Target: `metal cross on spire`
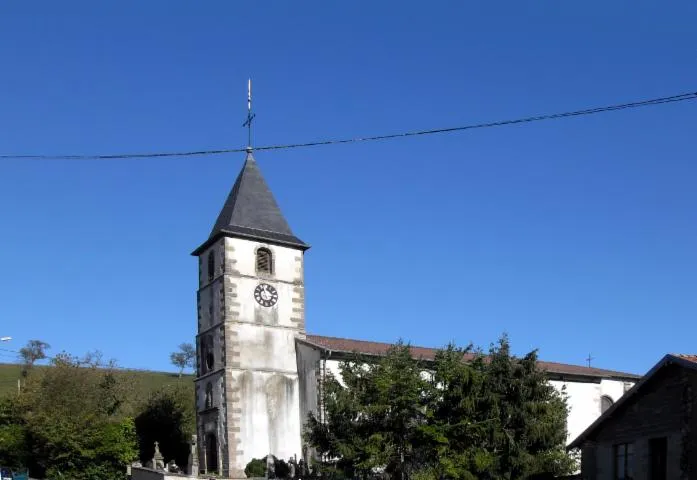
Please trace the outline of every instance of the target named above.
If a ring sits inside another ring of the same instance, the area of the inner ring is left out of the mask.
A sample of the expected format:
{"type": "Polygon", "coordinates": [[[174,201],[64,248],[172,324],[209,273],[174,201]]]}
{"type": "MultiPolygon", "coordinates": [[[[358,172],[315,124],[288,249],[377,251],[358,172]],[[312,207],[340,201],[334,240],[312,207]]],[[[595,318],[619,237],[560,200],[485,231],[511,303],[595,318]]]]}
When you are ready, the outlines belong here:
{"type": "Polygon", "coordinates": [[[588,356],[586,359],[589,368],[591,367],[591,363],[595,358],[591,356],[590,352],[588,356]]]}
{"type": "Polygon", "coordinates": [[[248,112],[247,117],[242,126],[247,127],[248,131],[248,140],[247,151],[250,152],[252,151],[252,122],[256,115],[252,111],[252,98],[251,81],[251,77],[248,81],[248,112]]]}

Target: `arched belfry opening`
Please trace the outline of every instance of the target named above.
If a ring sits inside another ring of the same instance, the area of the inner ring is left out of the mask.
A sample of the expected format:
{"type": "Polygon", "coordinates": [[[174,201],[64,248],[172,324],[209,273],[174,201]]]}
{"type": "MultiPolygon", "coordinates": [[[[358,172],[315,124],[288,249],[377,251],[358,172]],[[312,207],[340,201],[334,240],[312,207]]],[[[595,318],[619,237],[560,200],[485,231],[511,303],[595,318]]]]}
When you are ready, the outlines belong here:
{"type": "Polygon", "coordinates": [[[273,254],[269,249],[265,248],[259,248],[256,253],[256,269],[257,273],[269,274],[273,274],[273,254]]]}

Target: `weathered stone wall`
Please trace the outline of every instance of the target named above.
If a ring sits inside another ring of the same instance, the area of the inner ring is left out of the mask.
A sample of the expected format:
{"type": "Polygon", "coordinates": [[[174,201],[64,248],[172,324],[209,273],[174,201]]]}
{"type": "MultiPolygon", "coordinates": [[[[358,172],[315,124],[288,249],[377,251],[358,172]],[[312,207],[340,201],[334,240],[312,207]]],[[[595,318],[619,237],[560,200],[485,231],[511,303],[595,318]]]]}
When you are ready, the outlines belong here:
{"type": "Polygon", "coordinates": [[[225,290],[225,260],[224,241],[220,240],[208,248],[199,258],[199,289],[197,293],[198,333],[196,338],[197,356],[196,363],[197,377],[195,381],[195,393],[197,417],[197,428],[199,455],[204,470],[206,465],[206,445],[208,433],[215,433],[217,440],[217,462],[216,473],[223,471],[223,465],[227,465],[229,461],[225,425],[225,381],[224,377],[225,355],[225,290]],[[212,352],[212,365],[206,364],[204,344],[212,352]],[[211,405],[206,405],[206,392],[209,382],[212,388],[211,405]],[[212,276],[209,276],[209,253],[214,257],[212,276]]]}
{"type": "MultiPolygon", "coordinates": [[[[299,378],[299,407],[300,405],[299,418],[301,428],[303,428],[307,420],[309,413],[318,413],[319,385],[321,361],[321,350],[303,343],[301,340],[296,343],[296,361],[299,378]]],[[[305,458],[307,458],[307,452],[303,452],[306,454],[305,458]]]]}

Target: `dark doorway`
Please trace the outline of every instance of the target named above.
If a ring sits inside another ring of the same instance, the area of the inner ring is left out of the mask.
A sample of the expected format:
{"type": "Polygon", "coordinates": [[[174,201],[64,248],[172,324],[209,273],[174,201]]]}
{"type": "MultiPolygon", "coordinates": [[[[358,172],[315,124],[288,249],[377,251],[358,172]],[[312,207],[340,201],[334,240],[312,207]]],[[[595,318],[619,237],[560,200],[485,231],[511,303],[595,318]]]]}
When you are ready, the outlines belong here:
{"type": "Polygon", "coordinates": [[[666,480],[667,476],[667,439],[663,437],[661,438],[657,438],[649,440],[650,470],[650,480],[666,480]]]}
{"type": "Polygon", "coordinates": [[[206,473],[218,473],[218,448],[216,435],[212,433],[206,434],[206,473]]]}

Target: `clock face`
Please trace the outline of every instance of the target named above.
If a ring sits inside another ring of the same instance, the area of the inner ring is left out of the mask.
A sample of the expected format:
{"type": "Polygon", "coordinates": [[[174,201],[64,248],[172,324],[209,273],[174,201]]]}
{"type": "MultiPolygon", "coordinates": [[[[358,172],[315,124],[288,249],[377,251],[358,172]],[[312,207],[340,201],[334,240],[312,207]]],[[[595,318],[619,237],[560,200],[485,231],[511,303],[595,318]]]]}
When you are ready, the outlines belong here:
{"type": "Polygon", "coordinates": [[[278,298],[278,294],[276,290],[273,286],[263,283],[261,283],[255,288],[254,293],[254,297],[257,302],[261,305],[265,307],[270,307],[276,304],[278,298]]]}

